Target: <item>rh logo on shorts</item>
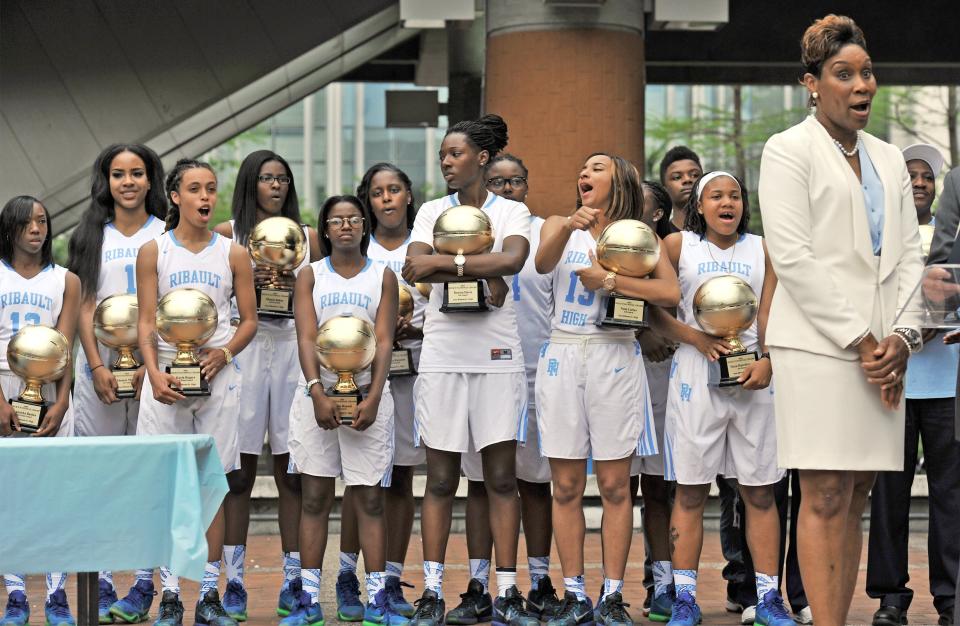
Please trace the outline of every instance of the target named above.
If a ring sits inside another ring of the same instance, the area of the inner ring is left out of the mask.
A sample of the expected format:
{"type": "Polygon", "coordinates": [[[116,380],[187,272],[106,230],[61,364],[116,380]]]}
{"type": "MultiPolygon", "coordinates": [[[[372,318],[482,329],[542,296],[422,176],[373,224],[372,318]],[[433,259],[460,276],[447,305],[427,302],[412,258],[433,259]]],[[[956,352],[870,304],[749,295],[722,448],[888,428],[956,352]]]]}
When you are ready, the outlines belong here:
{"type": "Polygon", "coordinates": [[[558,375],[559,367],[559,362],[556,358],[551,358],[548,362],[547,372],[549,376],[555,377],[558,375]]]}
{"type": "Polygon", "coordinates": [[[512,360],[512,349],[504,349],[491,349],[491,360],[512,360]]]}
{"type": "Polygon", "coordinates": [[[680,392],[680,399],[683,401],[689,402],[691,398],[692,388],[689,384],[681,383],[680,392]]]}

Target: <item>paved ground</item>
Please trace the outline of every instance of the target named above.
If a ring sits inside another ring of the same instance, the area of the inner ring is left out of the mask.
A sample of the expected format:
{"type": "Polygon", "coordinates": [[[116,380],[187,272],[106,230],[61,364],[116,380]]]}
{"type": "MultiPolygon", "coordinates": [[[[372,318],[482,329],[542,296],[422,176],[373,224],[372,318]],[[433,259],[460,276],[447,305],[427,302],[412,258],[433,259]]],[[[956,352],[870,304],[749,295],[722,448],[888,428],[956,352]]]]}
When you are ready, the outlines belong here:
{"type": "MultiPolygon", "coordinates": [[[[275,624],[278,620],[274,612],[281,576],[281,553],[279,536],[275,535],[252,536],[248,551],[246,584],[250,593],[249,624],[256,625],[275,624]]],[[[699,599],[704,612],[704,624],[739,624],[739,616],[724,612],[725,587],[720,574],[723,564],[717,532],[707,531],[700,572],[699,599]]],[[[916,594],[909,617],[910,625],[936,624],[937,616],[932,606],[927,577],[926,533],[913,533],[910,540],[910,573],[916,594]]],[[[460,533],[451,539],[446,566],[445,589],[448,602],[458,603],[458,594],[464,590],[468,577],[465,537],[460,533]]],[[[640,610],[644,595],[642,583],[643,542],[635,541],[630,560],[624,594],[638,623],[650,623],[643,619],[640,610]]],[[[323,580],[323,600],[328,622],[335,622],[330,617],[335,616],[334,585],[337,568],[338,537],[334,535],[330,539],[325,571],[330,572],[323,580]]],[[[864,594],[866,555],[864,551],[859,582],[850,618],[852,624],[868,624],[877,604],[864,594]]],[[[593,533],[587,535],[586,570],[588,590],[596,590],[600,585],[600,536],[593,533]]],[[[415,537],[408,556],[408,570],[404,578],[416,586],[416,590],[407,590],[407,598],[412,601],[422,590],[422,577],[420,543],[415,537]]],[[[31,576],[28,581],[28,593],[31,599],[33,624],[43,624],[42,594],[43,584],[40,576],[31,576]]],[[[193,622],[193,605],[196,601],[197,585],[190,581],[183,581],[183,598],[187,611],[185,624],[193,622]]],[[[519,577],[523,588],[528,584],[524,547],[521,538],[519,577]]],[[[562,588],[558,557],[553,553],[551,574],[557,586],[562,588]]],[[[115,573],[115,580],[122,593],[130,583],[132,576],[125,573],[115,573]]],[[[67,587],[71,604],[75,607],[75,577],[71,576],[67,587]]]]}

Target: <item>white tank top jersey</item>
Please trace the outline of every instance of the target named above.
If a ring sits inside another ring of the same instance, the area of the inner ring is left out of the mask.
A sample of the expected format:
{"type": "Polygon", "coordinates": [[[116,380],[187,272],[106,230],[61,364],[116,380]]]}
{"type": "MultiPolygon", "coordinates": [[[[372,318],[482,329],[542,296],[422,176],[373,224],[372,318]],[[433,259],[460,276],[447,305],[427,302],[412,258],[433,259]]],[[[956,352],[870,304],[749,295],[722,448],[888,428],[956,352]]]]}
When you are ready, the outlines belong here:
{"type": "Polygon", "coordinates": [[[163,234],[165,226],[164,221],[150,214],[144,225],[135,233],[128,237],[124,235],[111,223],[105,224],[101,254],[101,259],[96,296],[96,305],[109,296],[119,294],[136,294],[136,260],[140,247],[163,234]]]}
{"type": "MultiPolygon", "coordinates": [[[[158,246],[157,270],[158,276],[158,301],[169,292],[179,288],[195,288],[207,294],[214,301],[218,314],[218,323],[214,334],[201,348],[226,346],[232,334],[230,322],[231,298],[233,294],[233,275],[228,256],[233,241],[214,232],[207,246],[196,254],[179,244],[172,229],[157,238],[158,246]]],[[[158,352],[161,357],[171,358],[175,353],[175,347],[158,338],[158,352]]]]}
{"type": "MultiPolygon", "coordinates": [[[[378,265],[389,267],[395,274],[399,283],[406,286],[413,298],[414,308],[411,323],[414,327],[423,328],[424,312],[427,301],[414,286],[406,283],[401,276],[402,267],[405,261],[407,248],[411,240],[409,236],[403,244],[394,250],[387,250],[371,234],[367,256],[378,265]]],[[[403,347],[413,350],[419,349],[422,344],[422,339],[407,339],[400,342],[403,347]]]]}
{"type": "MultiPolygon", "coordinates": [[[[360,318],[375,326],[377,311],[381,300],[384,265],[376,263],[368,258],[364,267],[358,275],[348,279],[339,275],[333,267],[329,256],[310,264],[314,274],[313,301],[319,327],[330,318],[346,315],[360,318]]],[[[362,386],[370,383],[370,367],[355,377],[357,384],[362,386]]],[[[321,368],[321,378],[325,384],[334,382],[338,377],[333,373],[321,368]]]]}
{"type": "MultiPolygon", "coordinates": [[[[508,294],[503,307],[477,313],[442,313],[443,287],[441,283],[435,283],[425,312],[423,349],[419,368],[420,372],[508,373],[525,371],[523,353],[518,330],[516,308],[512,297],[508,294]]],[[[502,252],[504,239],[511,236],[530,237],[530,214],[526,205],[489,193],[480,208],[490,217],[494,238],[492,252],[502,252]]],[[[433,246],[433,228],[437,219],[445,209],[462,204],[455,193],[450,195],[424,203],[417,213],[411,240],[433,246]]],[[[450,271],[456,271],[451,261],[450,271]]]]}
{"type": "MultiPolygon", "coordinates": [[[[761,297],[765,271],[765,260],[762,237],[751,234],[742,234],[735,245],[725,250],[719,248],[705,238],[690,231],[682,231],[682,240],[678,276],[682,295],[677,317],[680,321],[698,330],[703,330],[693,316],[693,302],[696,291],[705,281],[716,276],[732,274],[748,282],[759,299],[761,297]]],[[[758,343],[757,324],[756,319],[751,327],[740,334],[741,341],[748,350],[756,349],[758,343]]]]}
{"type": "Polygon", "coordinates": [[[553,283],[555,307],[552,323],[552,330],[579,335],[595,335],[602,334],[606,337],[627,340],[634,340],[633,330],[627,329],[597,326],[597,322],[601,320],[606,306],[606,297],[602,290],[592,291],[584,288],[576,272],[590,266],[589,252],[596,252],[596,242],[590,231],[574,230],[569,238],[558,263],[553,272],[553,283]]]}
{"type": "Polygon", "coordinates": [[[24,326],[35,325],[56,326],[62,307],[67,269],[58,265],[49,265],[32,278],[28,279],[24,278],[11,266],[4,261],[0,261],[0,371],[9,372],[7,357],[7,346],[14,335],[24,326]]]}
{"type": "Polygon", "coordinates": [[[513,276],[511,287],[511,295],[516,308],[518,324],[525,364],[531,407],[534,403],[534,386],[540,349],[549,337],[554,308],[553,274],[539,274],[535,267],[535,257],[540,241],[540,231],[544,221],[541,217],[530,215],[530,253],[520,273],[513,276]]]}
{"type": "MultiPolygon", "coordinates": [[[[258,320],[258,328],[263,328],[271,330],[286,330],[291,333],[295,333],[295,323],[293,319],[259,317],[258,320]]],[[[304,257],[300,264],[293,271],[294,276],[298,275],[301,270],[309,265],[311,256],[310,240],[306,230],[306,226],[301,224],[304,233],[306,248],[304,257]]],[[[231,319],[239,320],[239,314],[235,296],[231,300],[231,319]]],[[[232,218],[229,222],[231,227],[231,232],[235,234],[235,222],[232,218]]],[[[251,268],[256,265],[251,257],[251,268]]],[[[246,250],[246,246],[237,242],[239,246],[242,245],[246,250]]],[[[232,240],[236,240],[235,236],[232,240]]]]}

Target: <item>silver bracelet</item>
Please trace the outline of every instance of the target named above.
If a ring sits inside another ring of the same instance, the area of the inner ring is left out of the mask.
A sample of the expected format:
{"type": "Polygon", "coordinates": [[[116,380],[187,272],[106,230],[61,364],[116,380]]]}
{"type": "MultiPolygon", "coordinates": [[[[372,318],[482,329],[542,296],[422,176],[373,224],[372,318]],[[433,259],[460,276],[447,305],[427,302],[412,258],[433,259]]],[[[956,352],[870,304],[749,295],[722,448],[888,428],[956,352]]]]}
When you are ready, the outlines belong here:
{"type": "Polygon", "coordinates": [[[305,387],[304,395],[308,397],[313,386],[320,383],[321,381],[318,377],[306,382],[305,387]]]}
{"type": "Polygon", "coordinates": [[[856,348],[869,336],[871,331],[868,327],[864,332],[852,341],[847,347],[848,349],[852,349],[856,348]]]}

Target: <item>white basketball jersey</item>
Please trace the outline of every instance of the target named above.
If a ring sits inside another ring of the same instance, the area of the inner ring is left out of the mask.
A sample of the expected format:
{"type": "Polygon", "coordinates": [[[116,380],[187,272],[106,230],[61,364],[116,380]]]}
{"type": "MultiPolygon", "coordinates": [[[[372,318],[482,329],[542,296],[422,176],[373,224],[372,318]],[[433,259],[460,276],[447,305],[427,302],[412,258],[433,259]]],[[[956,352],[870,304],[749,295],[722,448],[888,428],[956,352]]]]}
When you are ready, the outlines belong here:
{"type": "MultiPolygon", "coordinates": [[[[680,321],[698,330],[703,330],[693,316],[693,301],[697,289],[708,279],[726,274],[734,275],[748,282],[759,299],[761,297],[765,271],[765,259],[762,237],[751,234],[742,234],[735,245],[725,250],[718,247],[701,236],[689,231],[683,231],[678,276],[682,295],[677,317],[680,321]]],[[[755,349],[758,342],[756,319],[751,327],[740,334],[741,342],[749,349],[755,349]]]]}
{"type": "Polygon", "coordinates": [[[14,335],[23,327],[29,325],[43,325],[53,327],[57,325],[62,306],[65,286],[66,268],[51,264],[30,279],[24,278],[11,266],[4,261],[0,261],[0,370],[9,371],[7,356],[7,346],[14,335]]]}
{"type": "Polygon", "coordinates": [[[541,217],[530,215],[530,253],[520,273],[512,277],[511,294],[516,308],[518,324],[527,375],[531,406],[534,401],[534,386],[540,349],[549,337],[554,308],[553,274],[539,274],[535,267],[535,258],[540,240],[540,231],[544,221],[541,217]]]}
{"type": "MultiPolygon", "coordinates": [[[[158,301],[169,292],[179,288],[193,288],[202,291],[212,299],[218,311],[218,325],[212,337],[202,347],[221,347],[227,344],[232,334],[230,322],[231,300],[233,293],[233,275],[228,256],[233,241],[214,232],[208,245],[196,254],[179,244],[172,229],[157,238],[158,248],[157,270],[158,276],[158,301]]],[[[158,349],[161,356],[170,357],[176,352],[174,347],[160,339],[158,343],[158,349]]]]}
{"type": "MultiPolygon", "coordinates": [[[[395,274],[399,283],[405,286],[412,295],[414,307],[411,323],[414,327],[422,328],[424,321],[424,311],[428,300],[413,286],[405,282],[400,274],[405,261],[407,248],[411,240],[409,236],[403,244],[394,250],[388,250],[384,247],[371,234],[367,256],[378,265],[389,267],[395,274]]],[[[400,342],[403,347],[413,350],[419,349],[422,344],[422,339],[407,339],[400,342]]]]}
{"type": "Polygon", "coordinates": [[[136,259],[141,246],[163,234],[165,226],[164,221],[150,215],[144,225],[135,233],[128,237],[124,235],[111,223],[105,224],[101,255],[101,259],[95,303],[99,304],[103,299],[116,294],[136,294],[136,259]]]}
{"type": "MultiPolygon", "coordinates": [[[[313,301],[319,327],[330,318],[346,315],[360,318],[375,326],[377,311],[381,300],[384,265],[376,263],[368,258],[364,267],[359,274],[351,278],[344,278],[335,271],[328,256],[310,265],[314,273],[313,301]]],[[[355,378],[358,384],[365,385],[370,383],[370,372],[369,368],[355,378]]],[[[337,379],[336,375],[321,368],[321,377],[326,384],[337,379]]]]}
{"type": "MultiPolygon", "coordinates": [[[[523,353],[518,330],[516,310],[512,297],[508,294],[503,307],[477,313],[442,313],[443,285],[437,282],[433,287],[425,312],[423,349],[419,368],[420,372],[506,373],[525,371],[523,353]]],[[[511,236],[521,236],[529,240],[530,214],[526,205],[489,193],[481,208],[490,219],[494,237],[492,252],[502,252],[504,239],[511,236]]],[[[462,204],[455,193],[448,196],[427,202],[418,211],[411,239],[433,247],[433,228],[437,219],[445,209],[462,204]]],[[[456,272],[451,261],[450,272],[456,272]]]]}
{"type": "Polygon", "coordinates": [[[577,271],[590,266],[589,252],[596,252],[596,242],[590,231],[574,230],[569,238],[558,263],[553,272],[554,312],[552,323],[552,330],[581,335],[603,334],[618,338],[633,339],[634,333],[629,329],[597,326],[597,322],[602,319],[606,305],[606,298],[604,292],[587,290],[580,281],[577,271]]]}

